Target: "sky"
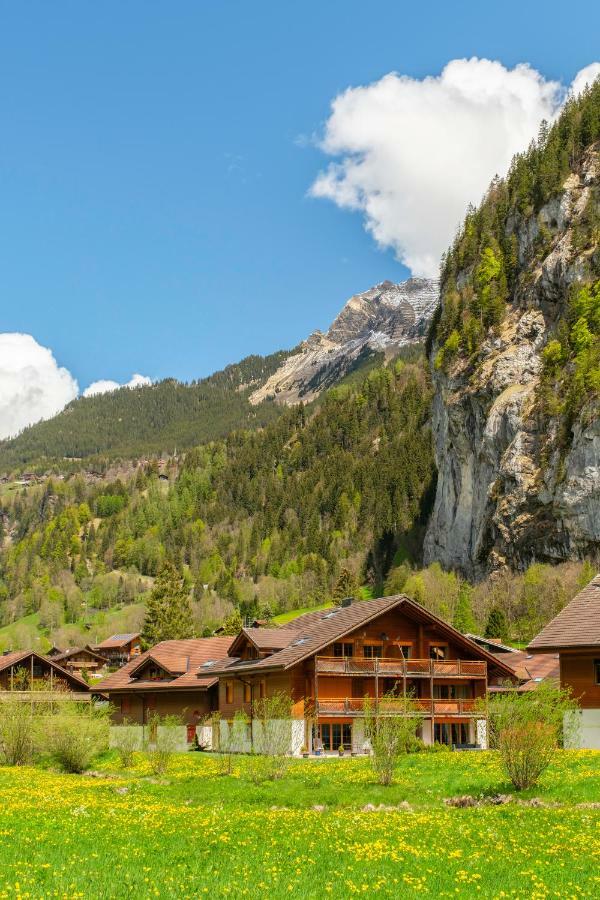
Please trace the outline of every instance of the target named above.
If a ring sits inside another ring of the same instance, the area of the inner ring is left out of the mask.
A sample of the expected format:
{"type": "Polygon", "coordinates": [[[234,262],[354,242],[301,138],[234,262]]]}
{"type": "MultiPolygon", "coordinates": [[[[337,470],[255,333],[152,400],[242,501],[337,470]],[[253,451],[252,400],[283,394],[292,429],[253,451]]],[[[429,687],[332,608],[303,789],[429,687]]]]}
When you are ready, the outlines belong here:
{"type": "Polygon", "coordinates": [[[455,230],[467,201],[477,202],[487,182],[536,131],[541,115],[552,117],[576,75],[599,59],[600,4],[583,0],[575,17],[553,2],[359,2],[351,0],[291,4],[244,0],[104,3],[33,1],[0,5],[0,437],[53,412],[78,393],[173,376],[183,380],[199,378],[247,355],[294,346],[316,328],[326,329],[347,298],[379,281],[435,272],[439,254],[455,230]]]}

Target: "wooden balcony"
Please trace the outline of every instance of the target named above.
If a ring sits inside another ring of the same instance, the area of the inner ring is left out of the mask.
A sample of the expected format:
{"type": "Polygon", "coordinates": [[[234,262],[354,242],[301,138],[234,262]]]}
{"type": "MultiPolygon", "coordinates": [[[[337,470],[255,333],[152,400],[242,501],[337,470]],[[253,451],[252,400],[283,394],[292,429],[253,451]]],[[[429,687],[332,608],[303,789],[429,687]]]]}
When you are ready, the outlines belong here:
{"type": "MultiPolygon", "coordinates": [[[[317,702],[317,716],[339,716],[350,717],[364,715],[366,702],[381,715],[401,715],[406,708],[403,699],[396,700],[387,698],[381,699],[376,703],[375,698],[353,698],[331,699],[322,698],[317,702]]],[[[483,713],[477,710],[477,701],[472,699],[440,700],[425,698],[412,701],[426,717],[478,716],[482,718],[483,713]]]]}
{"type": "Polygon", "coordinates": [[[486,678],[488,664],[484,661],[460,660],[408,659],[387,657],[373,658],[351,657],[316,657],[316,670],[318,674],[391,677],[452,678],[486,678]]]}

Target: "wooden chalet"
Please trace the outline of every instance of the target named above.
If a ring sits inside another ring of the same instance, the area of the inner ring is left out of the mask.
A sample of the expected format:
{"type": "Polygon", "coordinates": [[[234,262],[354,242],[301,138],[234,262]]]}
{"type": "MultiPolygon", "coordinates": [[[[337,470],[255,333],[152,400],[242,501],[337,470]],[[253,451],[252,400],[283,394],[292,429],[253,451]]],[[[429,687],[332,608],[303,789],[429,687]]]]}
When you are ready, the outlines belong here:
{"type": "Polygon", "coordinates": [[[96,674],[101,670],[105,668],[107,664],[105,657],[96,652],[89,646],[83,647],[73,647],[66,650],[53,656],[54,661],[67,670],[79,673],[85,671],[90,674],[96,674]]]}
{"type": "Polygon", "coordinates": [[[207,638],[164,641],[133,659],[129,663],[94,686],[94,690],[108,697],[113,707],[113,724],[122,724],[125,720],[134,725],[146,725],[153,714],[179,716],[187,726],[196,726],[199,720],[218,708],[217,678],[212,673],[209,663],[225,658],[233,638],[229,636],[207,638]]]}
{"type": "Polygon", "coordinates": [[[110,666],[124,666],[132,659],[141,654],[141,637],[140,633],[125,633],[112,635],[99,644],[91,648],[95,652],[102,656],[110,666]]]}
{"type": "Polygon", "coordinates": [[[307,613],[279,628],[244,628],[231,644],[227,663],[211,667],[219,677],[219,709],[224,719],[231,719],[237,710],[244,709],[250,717],[254,700],[280,692],[290,693],[293,699],[293,716],[304,721],[304,741],[307,747],[321,746],[326,751],[336,751],[340,747],[361,751],[364,743],[364,718],[366,697],[382,714],[399,712],[405,695],[414,697],[425,718],[421,736],[426,743],[467,744],[485,745],[485,712],[480,709],[489,685],[500,685],[508,679],[516,683],[515,671],[505,661],[474,642],[406,596],[401,595],[366,601],[345,603],[339,607],[307,613]]]}
{"type": "Polygon", "coordinates": [[[90,697],[88,686],[84,680],[72,672],[68,671],[54,660],[32,651],[19,651],[6,653],[0,657],[0,702],[4,699],[16,698],[33,702],[42,702],[62,700],[88,701],[90,697]]]}
{"type": "Polygon", "coordinates": [[[530,643],[528,650],[532,655],[558,653],[561,687],[570,689],[580,708],[580,726],[576,744],[581,747],[600,749],[600,575],[596,575],[530,643]]]}

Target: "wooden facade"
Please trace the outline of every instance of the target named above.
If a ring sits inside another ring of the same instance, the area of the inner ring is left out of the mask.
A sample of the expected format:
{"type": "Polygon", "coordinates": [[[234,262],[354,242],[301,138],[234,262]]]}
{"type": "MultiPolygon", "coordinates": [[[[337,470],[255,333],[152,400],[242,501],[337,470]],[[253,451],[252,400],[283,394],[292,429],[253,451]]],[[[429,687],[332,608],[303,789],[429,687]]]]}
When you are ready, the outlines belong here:
{"type": "MultiPolygon", "coordinates": [[[[242,664],[220,672],[219,711],[228,720],[241,708],[251,717],[253,701],[282,692],[292,696],[293,716],[307,720],[307,744],[321,741],[326,749],[338,749],[333,744],[339,739],[342,745],[352,742],[353,725],[365,716],[365,702],[376,705],[380,714],[397,714],[403,705],[402,698],[413,697],[425,719],[422,736],[428,742],[438,740],[448,743],[476,743],[474,720],[484,718],[489,673],[493,679],[512,677],[512,671],[476,645],[413,603],[405,603],[388,610],[369,621],[343,633],[282,671],[269,667],[283,654],[257,651],[257,646],[269,644],[268,638],[254,641],[251,628],[239,635],[230,651],[242,664]],[[257,666],[247,665],[255,658],[257,666]]],[[[292,636],[291,647],[303,645],[301,626],[292,636]]],[[[367,601],[359,604],[365,614],[369,605],[367,601]]],[[[315,624],[312,620],[310,634],[315,634],[315,624]]],[[[321,617],[327,626],[327,612],[321,617]]]]}
{"type": "Polygon", "coordinates": [[[44,702],[74,699],[80,701],[88,701],[90,696],[87,684],[77,675],[66,670],[53,660],[33,651],[24,651],[0,655],[0,701],[13,698],[35,702],[44,702]]]}

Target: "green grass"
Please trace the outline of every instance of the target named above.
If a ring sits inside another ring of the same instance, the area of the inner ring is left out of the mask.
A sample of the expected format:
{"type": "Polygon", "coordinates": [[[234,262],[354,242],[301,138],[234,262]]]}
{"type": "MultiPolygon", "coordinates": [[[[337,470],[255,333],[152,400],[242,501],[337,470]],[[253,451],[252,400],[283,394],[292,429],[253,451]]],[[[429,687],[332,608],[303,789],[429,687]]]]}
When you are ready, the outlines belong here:
{"type": "Polygon", "coordinates": [[[281,625],[291,621],[296,618],[306,613],[322,610],[332,607],[333,603],[330,601],[322,604],[310,607],[305,607],[287,611],[276,616],[274,616],[272,621],[274,625],[281,625]]]}
{"type": "Polygon", "coordinates": [[[66,776],[38,768],[0,769],[3,814],[0,826],[0,897],[195,897],[203,895],[241,897],[345,898],[359,892],[391,897],[597,897],[600,893],[600,808],[578,805],[600,800],[600,752],[560,752],[536,789],[522,796],[540,798],[547,805],[528,806],[517,803],[473,809],[446,808],[442,798],[462,794],[493,794],[510,791],[495,753],[416,754],[400,762],[396,784],[387,789],[374,783],[368,759],[294,760],[284,780],[256,785],[250,780],[252,760],[236,758],[231,776],[218,775],[219,760],[208,754],[177,755],[170,771],[161,779],[151,777],[146,758],[140,753],[132,770],[121,772],[110,754],[96,765],[108,777],[66,776]],[[389,809],[367,812],[365,805],[382,803],[389,809]],[[405,800],[411,809],[394,808],[405,800]]]}

